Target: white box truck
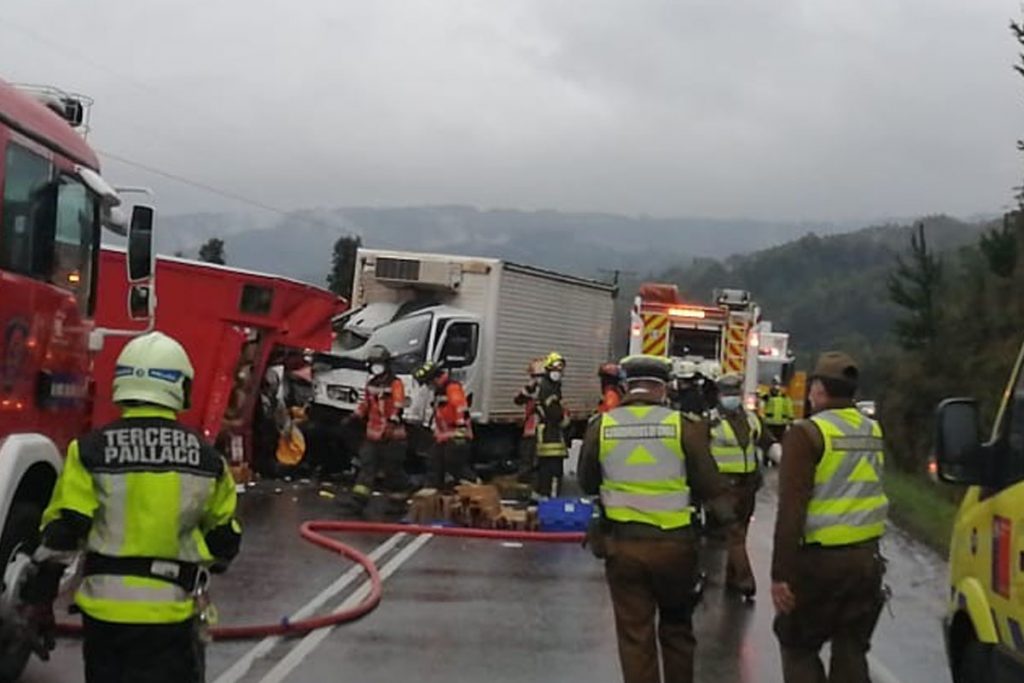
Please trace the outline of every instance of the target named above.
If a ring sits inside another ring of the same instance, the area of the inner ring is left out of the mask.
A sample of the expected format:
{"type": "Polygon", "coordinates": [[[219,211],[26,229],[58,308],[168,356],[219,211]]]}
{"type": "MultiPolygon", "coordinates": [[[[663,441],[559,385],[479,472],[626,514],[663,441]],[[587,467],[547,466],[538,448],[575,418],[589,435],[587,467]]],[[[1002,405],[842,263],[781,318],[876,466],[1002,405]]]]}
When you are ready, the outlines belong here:
{"type": "MultiPolygon", "coordinates": [[[[427,358],[443,364],[465,385],[476,430],[476,460],[492,463],[513,457],[524,411],[512,400],[526,380],[529,361],[556,350],[568,360],[563,381],[563,396],[575,420],[582,423],[591,415],[599,398],[598,366],[609,358],[615,287],[608,284],[496,259],[372,249],[358,250],[351,310],[335,321],[336,342],[332,353],[314,357],[314,420],[336,420],[353,411],[368,380],[364,364],[367,350],[378,343],[393,353],[396,371],[407,385],[410,396],[423,396],[413,385],[410,373],[427,358]]],[[[406,416],[409,422],[423,424],[430,418],[425,412],[427,400],[414,401],[406,416]]]]}

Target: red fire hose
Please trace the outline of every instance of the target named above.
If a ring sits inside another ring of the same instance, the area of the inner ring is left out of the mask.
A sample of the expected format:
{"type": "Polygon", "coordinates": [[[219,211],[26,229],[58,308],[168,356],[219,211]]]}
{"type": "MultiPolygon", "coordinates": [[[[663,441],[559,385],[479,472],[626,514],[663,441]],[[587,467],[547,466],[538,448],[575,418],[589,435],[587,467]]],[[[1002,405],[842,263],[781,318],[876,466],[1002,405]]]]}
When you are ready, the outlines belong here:
{"type": "MultiPolygon", "coordinates": [[[[382,583],[377,567],[369,557],[352,547],[320,532],[344,532],[386,534],[402,533],[464,538],[530,542],[581,543],[586,535],[580,532],[543,532],[496,530],[470,528],[331,520],[312,520],[302,524],[299,531],[302,538],[320,547],[348,558],[364,568],[370,581],[370,593],[356,606],[348,610],[292,622],[285,617],[279,623],[216,627],[211,629],[212,638],[217,641],[252,639],[273,636],[287,636],[302,635],[312,631],[355,621],[373,611],[381,601],[382,583]]],[[[61,635],[79,635],[81,625],[64,623],[57,626],[61,635]]]]}

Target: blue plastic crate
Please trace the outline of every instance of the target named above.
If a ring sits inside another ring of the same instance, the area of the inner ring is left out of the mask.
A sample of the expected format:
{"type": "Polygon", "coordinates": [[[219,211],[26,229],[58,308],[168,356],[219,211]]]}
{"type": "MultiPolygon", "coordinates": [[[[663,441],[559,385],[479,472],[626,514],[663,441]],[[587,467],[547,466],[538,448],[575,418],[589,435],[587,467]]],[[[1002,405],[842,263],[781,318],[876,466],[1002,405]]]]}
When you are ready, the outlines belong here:
{"type": "Polygon", "coordinates": [[[547,500],[540,501],[538,505],[538,522],[541,531],[557,532],[570,531],[585,531],[594,512],[593,504],[585,500],[577,498],[555,498],[547,500]]]}

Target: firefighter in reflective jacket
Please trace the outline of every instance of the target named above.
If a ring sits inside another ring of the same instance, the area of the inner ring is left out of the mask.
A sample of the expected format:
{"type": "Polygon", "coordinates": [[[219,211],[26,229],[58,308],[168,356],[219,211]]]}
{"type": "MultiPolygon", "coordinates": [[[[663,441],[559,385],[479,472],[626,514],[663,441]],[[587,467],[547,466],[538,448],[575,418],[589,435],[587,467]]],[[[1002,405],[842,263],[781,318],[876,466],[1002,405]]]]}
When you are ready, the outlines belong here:
{"type": "Polygon", "coordinates": [[[432,407],[435,442],[431,458],[430,475],[431,486],[439,490],[446,489],[449,476],[456,481],[479,482],[478,478],[470,466],[471,446],[473,435],[468,402],[461,383],[451,378],[448,372],[432,361],[428,361],[414,371],[414,379],[421,384],[430,386],[433,391],[432,407]]]}
{"type": "Polygon", "coordinates": [[[408,481],[404,471],[404,463],[407,441],[403,417],[403,412],[406,405],[404,384],[392,372],[390,352],[384,346],[375,346],[368,351],[367,365],[369,377],[362,400],[358,405],[353,417],[365,422],[365,438],[360,450],[360,471],[352,491],[354,497],[362,506],[368,501],[378,476],[382,476],[385,488],[392,491],[401,491],[408,487],[408,481]]]}
{"type": "Polygon", "coordinates": [[[719,470],[729,480],[736,521],[725,530],[727,547],[726,588],[751,600],[756,592],[756,584],[746,547],[747,532],[754,509],[756,494],[764,479],[758,465],[757,448],[768,449],[775,441],[765,429],[757,415],[745,409],[742,400],[742,376],[729,373],[718,380],[718,417],[710,425],[711,451],[719,470]]]}
{"type": "Polygon", "coordinates": [[[777,611],[775,631],[780,643],[785,683],[816,683],[827,679],[818,653],[825,642],[831,642],[830,680],[854,683],[869,683],[866,654],[884,601],[883,580],[884,564],[879,554],[879,540],[885,531],[888,503],[883,487],[883,434],[878,423],[859,412],[853,404],[859,375],[855,361],[845,353],[829,352],[822,355],[811,378],[809,393],[812,418],[795,423],[784,437],[772,569],[772,595],[777,611]]]}
{"type": "Polygon", "coordinates": [[[523,406],[524,412],[523,428],[519,443],[519,464],[518,481],[525,484],[533,482],[536,475],[536,445],[537,403],[539,388],[539,383],[544,374],[544,359],[540,358],[532,360],[528,367],[529,381],[517,394],[514,398],[514,404],[523,406]]]}
{"type": "Polygon", "coordinates": [[[538,417],[537,428],[537,442],[538,472],[535,491],[542,496],[557,496],[560,490],[564,471],[564,461],[568,455],[566,431],[570,423],[569,412],[562,402],[562,377],[566,364],[565,360],[559,353],[553,352],[546,357],[544,365],[545,374],[540,381],[536,408],[538,417]]]}
{"type": "Polygon", "coordinates": [[[598,412],[604,414],[620,406],[622,399],[621,376],[621,371],[619,365],[615,363],[605,363],[600,366],[598,374],[601,385],[602,393],[602,397],[598,407],[598,412]]]}
{"type": "Polygon", "coordinates": [[[662,679],[676,683],[693,682],[695,642],[691,614],[698,595],[697,540],[692,528],[690,490],[709,502],[709,509],[725,523],[732,517],[726,486],[710,455],[707,429],[702,423],[689,421],[666,404],[672,368],[668,359],[652,356],[631,356],[622,361],[626,394],[623,405],[590,421],[581,452],[579,480],[585,494],[600,495],[605,517],[605,568],[614,610],[620,661],[625,683],[659,683],[662,679]]]}
{"type": "Polygon", "coordinates": [[[23,600],[37,607],[52,605],[62,570],[78,550],[84,550],[83,579],[74,600],[83,613],[85,678],[89,683],[194,682],[204,681],[204,655],[200,637],[202,593],[208,579],[208,570],[222,571],[239,550],[241,530],[235,517],[236,489],[225,460],[194,431],[176,422],[176,414],[187,409],[194,370],[185,351],[177,341],[157,331],[130,340],[117,359],[112,398],[122,410],[122,418],[70,443],[63,469],[42,519],[42,540],[33,557],[38,569],[23,591],[23,600]]]}

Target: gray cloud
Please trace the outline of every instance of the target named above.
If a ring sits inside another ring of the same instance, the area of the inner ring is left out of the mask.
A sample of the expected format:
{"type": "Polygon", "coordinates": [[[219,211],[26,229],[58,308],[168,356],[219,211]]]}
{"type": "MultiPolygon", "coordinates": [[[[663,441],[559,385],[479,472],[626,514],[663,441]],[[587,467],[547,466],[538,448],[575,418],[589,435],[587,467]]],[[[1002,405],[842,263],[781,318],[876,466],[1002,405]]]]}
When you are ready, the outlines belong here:
{"type": "MultiPolygon", "coordinates": [[[[0,26],[0,74],[9,80],[53,83],[95,96],[92,140],[98,148],[284,207],[445,203],[637,213],[839,220],[940,211],[965,214],[1005,207],[1023,170],[1012,143],[1023,134],[1020,81],[1010,70],[1015,50],[1006,25],[1020,8],[1010,0],[749,0],[542,0],[494,2],[475,0],[306,0],[301,3],[243,0],[169,1],[90,0],[8,0],[0,26]]],[[[106,174],[156,186],[166,212],[225,207],[223,200],[109,161],[106,174]]]]}

